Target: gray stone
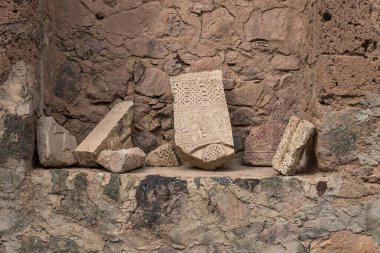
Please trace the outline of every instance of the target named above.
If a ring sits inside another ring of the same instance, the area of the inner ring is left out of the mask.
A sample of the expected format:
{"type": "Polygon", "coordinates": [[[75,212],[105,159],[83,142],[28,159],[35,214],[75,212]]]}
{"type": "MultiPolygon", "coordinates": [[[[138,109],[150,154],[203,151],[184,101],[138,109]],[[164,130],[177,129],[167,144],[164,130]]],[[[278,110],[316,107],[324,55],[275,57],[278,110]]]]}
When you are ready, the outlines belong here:
{"type": "Polygon", "coordinates": [[[97,160],[98,163],[108,170],[115,173],[124,173],[131,170],[142,167],[145,161],[146,155],[141,149],[136,147],[136,148],[125,149],[116,151],[108,150],[102,151],[99,156],[97,160]]]}
{"type": "Polygon", "coordinates": [[[77,160],[75,156],[74,151],[77,146],[77,142],[75,136],[71,135],[68,130],[67,130],[61,126],[55,121],[53,117],[49,117],[43,116],[37,122],[37,148],[40,162],[43,166],[48,167],[60,167],[69,166],[77,163],[77,160]]]}
{"type": "Polygon", "coordinates": [[[96,166],[96,161],[101,151],[106,150],[118,150],[132,147],[131,132],[131,124],[133,116],[133,102],[129,101],[117,103],[105,117],[85,139],[75,150],[76,156],[80,165],[85,166],[96,166]]]}

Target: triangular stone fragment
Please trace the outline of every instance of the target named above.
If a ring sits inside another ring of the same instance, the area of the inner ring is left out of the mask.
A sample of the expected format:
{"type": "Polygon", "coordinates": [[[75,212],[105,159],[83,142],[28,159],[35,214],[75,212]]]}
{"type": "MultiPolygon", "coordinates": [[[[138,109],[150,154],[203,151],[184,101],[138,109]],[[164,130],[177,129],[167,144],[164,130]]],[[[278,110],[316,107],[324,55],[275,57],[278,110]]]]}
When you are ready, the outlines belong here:
{"type": "Polygon", "coordinates": [[[175,167],[179,166],[179,164],[175,153],[174,153],[172,145],[169,143],[162,145],[157,148],[148,154],[147,158],[146,159],[146,165],[153,167],[175,167]]]}
{"type": "Polygon", "coordinates": [[[171,86],[174,97],[174,112],[175,142],[185,160],[198,167],[207,170],[213,170],[220,166],[233,157],[234,153],[234,147],[231,124],[223,87],[222,77],[222,73],[219,69],[218,71],[195,73],[185,74],[171,78],[171,86]]]}

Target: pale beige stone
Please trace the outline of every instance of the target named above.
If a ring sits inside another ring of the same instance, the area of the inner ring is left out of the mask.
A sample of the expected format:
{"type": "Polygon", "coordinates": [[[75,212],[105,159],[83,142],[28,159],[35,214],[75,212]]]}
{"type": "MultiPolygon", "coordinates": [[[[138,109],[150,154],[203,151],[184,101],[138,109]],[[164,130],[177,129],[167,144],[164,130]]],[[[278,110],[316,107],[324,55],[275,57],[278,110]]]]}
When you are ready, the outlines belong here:
{"type": "Polygon", "coordinates": [[[146,155],[140,148],[136,147],[135,148],[125,149],[116,151],[108,150],[102,151],[99,156],[97,160],[98,163],[108,170],[115,173],[124,173],[131,170],[142,167],[145,161],[146,155]]]}
{"type": "Polygon", "coordinates": [[[115,105],[112,109],[76,149],[75,152],[77,158],[80,165],[89,167],[97,165],[96,161],[101,151],[108,150],[117,150],[130,148],[132,147],[131,134],[131,129],[130,125],[133,117],[133,102],[129,101],[125,101],[115,105]]]}
{"type": "Polygon", "coordinates": [[[37,148],[40,162],[43,166],[48,167],[58,167],[69,166],[77,163],[77,160],[74,154],[74,151],[77,146],[77,142],[75,137],[69,133],[70,132],[61,126],[55,121],[53,117],[49,117],[43,116],[37,122],[37,148]]]}
{"type": "Polygon", "coordinates": [[[171,86],[174,97],[174,113],[175,143],[178,147],[185,160],[198,167],[207,170],[213,170],[223,164],[234,156],[234,146],[231,125],[223,87],[222,77],[222,73],[219,69],[218,71],[195,73],[186,74],[171,78],[171,86]]]}
{"type": "Polygon", "coordinates": [[[293,116],[290,119],[280,143],[274,156],[272,163],[273,168],[279,172],[284,175],[292,175],[297,172],[299,168],[301,160],[307,144],[310,139],[315,133],[315,126],[311,123],[293,116]]]}
{"type": "Polygon", "coordinates": [[[179,164],[176,156],[173,150],[173,149],[172,145],[168,143],[160,146],[148,154],[147,158],[146,159],[146,165],[153,167],[175,167],[179,166],[179,164]]]}

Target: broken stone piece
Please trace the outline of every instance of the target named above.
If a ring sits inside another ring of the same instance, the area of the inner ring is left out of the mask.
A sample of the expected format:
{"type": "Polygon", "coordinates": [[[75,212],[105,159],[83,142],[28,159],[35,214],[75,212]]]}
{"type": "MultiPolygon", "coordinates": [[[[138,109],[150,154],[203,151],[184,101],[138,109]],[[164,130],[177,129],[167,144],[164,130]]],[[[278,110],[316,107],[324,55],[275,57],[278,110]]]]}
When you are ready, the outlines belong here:
{"type": "Polygon", "coordinates": [[[132,121],[133,112],[132,108],[134,103],[130,101],[126,101],[116,104],[111,110],[99,123],[95,128],[76,149],[75,152],[77,158],[80,165],[88,167],[95,166],[97,165],[96,161],[101,151],[108,150],[118,150],[130,148],[132,147],[131,134],[131,129],[130,125],[132,121]]]}
{"type": "Polygon", "coordinates": [[[176,156],[173,150],[172,145],[168,143],[160,146],[148,154],[148,155],[146,159],[146,165],[153,167],[175,167],[179,166],[179,164],[176,156]]]}
{"type": "Polygon", "coordinates": [[[301,160],[307,144],[310,139],[315,133],[315,126],[311,123],[293,116],[290,119],[280,143],[274,156],[272,164],[273,168],[279,172],[284,175],[292,175],[296,173],[299,168],[301,160]]]}
{"type": "Polygon", "coordinates": [[[48,117],[44,116],[37,120],[37,148],[40,162],[43,166],[48,167],[61,167],[70,166],[76,164],[77,160],[74,154],[74,151],[77,146],[77,142],[75,137],[69,133],[69,131],[62,127],[55,121],[53,117],[48,117]]]}
{"type": "Polygon", "coordinates": [[[108,170],[115,173],[124,173],[131,170],[139,168],[143,166],[145,161],[146,155],[140,148],[136,147],[128,149],[117,150],[119,151],[106,150],[101,152],[97,160],[98,163],[108,170]]]}
{"type": "Polygon", "coordinates": [[[185,74],[171,78],[171,86],[174,97],[174,115],[175,143],[179,148],[181,155],[189,162],[197,167],[207,170],[213,170],[220,166],[233,157],[234,153],[234,146],[230,119],[224,92],[222,78],[222,73],[219,69],[218,71],[195,73],[185,74]]]}
{"type": "Polygon", "coordinates": [[[244,155],[243,160],[245,165],[260,166],[272,166],[272,161],[277,147],[281,140],[281,137],[284,131],[285,126],[283,124],[271,122],[272,123],[263,124],[252,128],[248,137],[246,138],[244,148],[244,155]]]}

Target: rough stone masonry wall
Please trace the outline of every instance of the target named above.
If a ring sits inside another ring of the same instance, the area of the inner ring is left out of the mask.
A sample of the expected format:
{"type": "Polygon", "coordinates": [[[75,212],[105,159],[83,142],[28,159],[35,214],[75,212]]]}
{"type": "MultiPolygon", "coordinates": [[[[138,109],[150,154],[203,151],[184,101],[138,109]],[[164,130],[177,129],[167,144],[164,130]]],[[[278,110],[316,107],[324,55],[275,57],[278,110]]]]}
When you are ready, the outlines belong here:
{"type": "Polygon", "coordinates": [[[27,216],[22,192],[27,186],[24,182],[28,170],[32,168],[32,163],[34,151],[36,109],[38,105],[38,90],[37,86],[38,66],[38,44],[40,31],[37,20],[37,1],[31,0],[1,0],[0,5],[0,237],[0,252],[4,252],[2,235],[9,233],[13,233],[19,222],[27,216]]]}
{"type": "Polygon", "coordinates": [[[235,146],[238,151],[242,150],[244,141],[252,126],[273,122],[285,124],[292,114],[302,116],[309,107],[313,88],[311,66],[308,57],[312,50],[313,28],[320,16],[313,17],[316,7],[313,1],[296,0],[286,1],[229,1],[225,0],[179,1],[164,0],[158,1],[126,0],[72,0],[66,1],[55,0],[47,2],[45,63],[44,94],[45,111],[76,136],[79,142],[87,135],[117,101],[130,100],[135,102],[133,130],[134,144],[149,152],[160,144],[173,141],[173,100],[169,85],[169,77],[182,73],[222,69],[225,81],[225,90],[233,127],[235,146]]]}
{"type": "Polygon", "coordinates": [[[0,3],[1,58],[0,97],[0,252],[155,252],[159,253],[186,252],[321,252],[325,253],[352,252],[380,252],[379,153],[379,2],[354,0],[320,1],[189,1],[64,0],[38,1],[28,0],[5,0],[0,3]],[[171,99],[168,76],[184,72],[216,69],[220,67],[224,71],[226,93],[233,125],[236,146],[239,151],[251,126],[273,121],[285,122],[293,114],[307,118],[317,125],[316,151],[321,169],[331,170],[340,165],[338,172],[306,176],[261,178],[217,177],[174,177],[117,175],[95,170],[35,170],[25,176],[34,152],[34,114],[40,91],[44,102],[40,108],[78,136],[80,142],[118,99],[134,100],[135,104],[134,141],[147,151],[173,137],[171,99]],[[43,22],[44,33],[40,32],[36,12],[43,22]]]}

